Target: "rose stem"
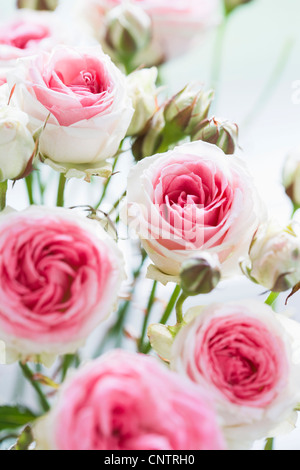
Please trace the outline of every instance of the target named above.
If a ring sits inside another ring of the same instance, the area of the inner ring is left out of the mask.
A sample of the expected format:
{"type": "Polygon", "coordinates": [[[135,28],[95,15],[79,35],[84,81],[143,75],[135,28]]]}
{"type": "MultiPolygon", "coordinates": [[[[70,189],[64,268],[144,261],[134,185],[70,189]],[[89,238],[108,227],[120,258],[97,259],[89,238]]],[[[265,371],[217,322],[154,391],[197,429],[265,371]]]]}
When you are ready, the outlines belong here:
{"type": "Polygon", "coordinates": [[[253,121],[261,111],[267,103],[269,99],[274,91],[284,70],[289,58],[291,54],[292,49],[295,43],[295,40],[290,38],[285,43],[282,50],[278,60],[273,71],[272,72],[270,77],[257,101],[251,111],[245,119],[241,127],[247,128],[251,125],[253,121]]]}
{"type": "Polygon", "coordinates": [[[280,294],[281,293],[275,292],[271,292],[269,296],[265,302],[265,304],[271,306],[274,310],[275,305],[274,305],[276,301],[280,294]]]}
{"type": "Polygon", "coordinates": [[[58,189],[56,206],[59,207],[63,207],[64,205],[64,195],[66,183],[66,178],[64,174],[60,174],[58,189]]]}
{"type": "Polygon", "coordinates": [[[115,158],[112,169],[112,175],[107,179],[105,184],[103,190],[100,200],[98,203],[95,207],[95,209],[98,209],[102,203],[107,193],[107,191],[111,181],[111,179],[116,169],[117,164],[121,153],[118,153],[118,154],[115,158]]]}
{"type": "Polygon", "coordinates": [[[6,206],[6,202],[7,186],[7,181],[3,181],[5,182],[0,183],[0,211],[4,210],[6,206]]]}
{"type": "Polygon", "coordinates": [[[41,406],[44,412],[46,413],[50,410],[50,406],[41,388],[38,383],[34,379],[34,375],[27,364],[23,364],[22,362],[19,362],[19,364],[24,376],[30,383],[35,390],[39,398],[41,406]]]}
{"type": "Polygon", "coordinates": [[[217,33],[214,49],[213,58],[213,62],[211,80],[211,86],[215,91],[215,96],[217,96],[220,80],[222,64],[223,49],[224,45],[224,40],[228,24],[228,20],[230,15],[226,15],[221,23],[218,28],[217,33]]]}
{"type": "Polygon", "coordinates": [[[27,190],[28,197],[29,203],[30,205],[34,205],[35,203],[33,195],[33,175],[32,173],[25,178],[25,182],[27,190]]]}
{"type": "MultiPolygon", "coordinates": [[[[160,324],[165,325],[169,319],[172,313],[179,296],[181,292],[181,287],[177,285],[176,286],[172,295],[163,315],[160,321],[159,322],[160,324]]],[[[151,349],[151,346],[149,342],[148,344],[144,345],[142,352],[145,354],[149,353],[151,349]]]]}
{"type": "MultiPolygon", "coordinates": [[[[117,346],[120,346],[120,334],[123,330],[123,327],[125,323],[127,315],[129,311],[131,306],[131,300],[126,300],[120,307],[117,314],[117,319],[115,323],[109,330],[100,344],[93,356],[95,358],[99,357],[103,352],[105,348],[106,344],[108,344],[110,340],[118,336],[117,341],[117,346]]],[[[142,254],[142,259],[140,264],[136,271],[133,273],[134,281],[130,296],[132,299],[136,286],[136,282],[140,274],[147,257],[146,253],[143,249],[142,254]]]]}
{"type": "Polygon", "coordinates": [[[138,343],[138,351],[141,352],[143,351],[144,343],[144,338],[146,334],[149,320],[153,306],[154,306],[155,300],[156,291],[158,286],[158,282],[154,281],[148,302],[145,316],[143,324],[142,331],[140,339],[138,343]]]}
{"type": "Polygon", "coordinates": [[[274,439],[272,438],[270,438],[266,440],[266,442],[264,450],[267,451],[272,451],[274,448],[274,439]]]}

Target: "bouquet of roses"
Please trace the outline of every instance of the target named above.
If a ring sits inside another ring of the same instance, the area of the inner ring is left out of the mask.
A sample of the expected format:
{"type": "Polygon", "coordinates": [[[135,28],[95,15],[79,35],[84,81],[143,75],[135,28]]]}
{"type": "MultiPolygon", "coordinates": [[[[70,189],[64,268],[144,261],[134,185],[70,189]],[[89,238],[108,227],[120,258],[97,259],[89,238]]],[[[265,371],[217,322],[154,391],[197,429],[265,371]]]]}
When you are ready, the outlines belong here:
{"type": "Polygon", "coordinates": [[[250,449],[256,440],[266,439],[266,448],[271,450],[275,436],[294,428],[300,399],[300,325],[275,307],[278,296],[285,291],[287,300],[300,289],[300,230],[294,215],[300,204],[300,153],[289,155],[282,180],[294,208],[289,225],[272,219],[239,150],[237,124],[211,114],[215,90],[190,82],[171,97],[160,76],[160,66],[198,43],[212,28],[222,28],[235,9],[249,1],[233,0],[144,0],[140,1],[90,0],[67,2],[19,0],[19,10],[0,26],[0,275],[0,394],[5,387],[1,375],[8,364],[18,363],[18,374],[28,381],[34,394],[31,407],[21,400],[0,403],[0,440],[4,447],[19,450],[149,450],[153,451],[250,449]],[[209,295],[227,282],[235,282],[236,276],[244,276],[261,287],[264,298],[216,302],[209,295]],[[145,281],[151,283],[138,336],[129,332],[132,323],[137,331],[140,320],[130,315],[136,294],[143,302],[145,281]],[[8,199],[23,185],[28,197],[22,211],[14,209],[8,199]],[[95,350],[81,354],[95,332],[100,332],[95,350]],[[193,297],[193,307],[186,307],[193,297]]]}

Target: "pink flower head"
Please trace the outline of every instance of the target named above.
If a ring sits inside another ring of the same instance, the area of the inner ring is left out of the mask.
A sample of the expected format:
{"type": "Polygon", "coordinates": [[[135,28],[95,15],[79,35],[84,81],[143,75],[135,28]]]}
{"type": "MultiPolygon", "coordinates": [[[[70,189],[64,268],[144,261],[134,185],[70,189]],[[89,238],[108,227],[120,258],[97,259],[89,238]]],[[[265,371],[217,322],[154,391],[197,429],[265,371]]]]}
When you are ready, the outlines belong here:
{"type": "Polygon", "coordinates": [[[217,147],[200,141],[189,144],[185,144],[169,152],[145,159],[132,169],[129,176],[128,193],[129,218],[143,242],[145,248],[155,265],[165,274],[178,276],[182,261],[197,251],[205,251],[217,254],[226,274],[233,269],[237,270],[239,257],[247,252],[254,233],[259,225],[261,214],[258,195],[252,180],[243,163],[238,157],[229,158],[217,147]],[[133,184],[138,178],[140,185],[133,184]]]}
{"type": "Polygon", "coordinates": [[[57,405],[36,430],[37,443],[43,442],[53,450],[118,450],[122,451],[137,450],[224,450],[224,444],[210,399],[198,386],[163,367],[153,358],[116,350],[85,366],[71,377],[61,391],[57,405]]]}
{"type": "Polygon", "coordinates": [[[115,155],[119,148],[120,142],[125,136],[133,115],[133,110],[131,101],[127,94],[125,77],[117,68],[99,46],[84,48],[76,48],[64,46],[59,46],[50,53],[43,53],[36,57],[20,61],[17,68],[11,71],[8,77],[8,82],[11,87],[17,83],[15,98],[16,102],[30,117],[30,127],[33,132],[42,127],[50,114],[47,125],[40,138],[40,151],[43,156],[55,162],[65,164],[79,164],[92,165],[111,157],[115,155]]]}
{"type": "MultiPolygon", "coordinates": [[[[133,6],[137,6],[146,12],[152,22],[152,40],[150,46],[137,57],[137,62],[148,65],[154,65],[180,55],[187,51],[194,43],[197,43],[210,28],[217,25],[220,19],[219,2],[216,0],[132,0],[133,6]]],[[[81,0],[80,14],[87,19],[93,30],[96,36],[100,41],[105,39],[105,16],[110,10],[119,6],[124,2],[121,0],[81,0]]]]}
{"type": "Polygon", "coordinates": [[[270,307],[260,303],[250,301],[246,304],[241,302],[226,304],[215,304],[202,309],[197,307],[192,311],[196,318],[181,329],[173,344],[171,365],[173,369],[189,377],[192,381],[205,387],[216,402],[218,411],[223,420],[226,431],[230,437],[240,433],[240,439],[260,439],[283,421],[288,418],[297,402],[299,394],[296,388],[300,379],[295,380],[295,374],[299,375],[299,367],[295,368],[292,359],[291,351],[292,341],[282,324],[274,315],[270,307]]]}
{"type": "Polygon", "coordinates": [[[73,43],[73,39],[71,39],[71,34],[68,33],[68,29],[53,12],[46,12],[27,10],[21,10],[16,12],[14,16],[11,17],[0,25],[0,61],[7,63],[15,60],[19,58],[34,55],[43,50],[51,50],[54,45],[61,43],[73,43]]]}
{"type": "Polygon", "coordinates": [[[11,212],[0,216],[0,274],[1,280],[0,293],[1,297],[0,316],[0,338],[6,342],[8,347],[18,352],[23,357],[30,357],[47,353],[61,354],[76,350],[99,323],[104,320],[113,308],[123,275],[121,256],[115,244],[95,221],[87,220],[76,213],[65,209],[55,209],[33,207],[21,212],[11,212]]]}

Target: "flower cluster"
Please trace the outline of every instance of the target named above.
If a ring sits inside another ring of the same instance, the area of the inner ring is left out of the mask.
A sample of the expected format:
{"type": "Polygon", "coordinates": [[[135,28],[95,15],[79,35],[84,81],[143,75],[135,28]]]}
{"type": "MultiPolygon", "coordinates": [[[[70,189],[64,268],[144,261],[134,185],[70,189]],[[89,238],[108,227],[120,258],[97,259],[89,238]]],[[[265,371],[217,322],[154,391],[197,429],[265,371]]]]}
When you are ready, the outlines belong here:
{"type": "Polygon", "coordinates": [[[0,24],[0,362],[6,366],[18,362],[20,370],[35,389],[41,409],[38,414],[20,405],[0,406],[0,443],[11,439],[11,428],[18,433],[15,449],[66,450],[152,450],[177,451],[249,449],[257,439],[268,439],[268,447],[277,434],[295,425],[300,398],[300,325],[277,309],[275,302],[281,293],[290,290],[290,297],[300,290],[300,233],[295,214],[300,205],[299,155],[296,151],[287,159],[283,172],[283,185],[294,207],[290,223],[273,222],[239,147],[239,126],[227,119],[210,115],[216,91],[192,81],[172,95],[161,81],[160,66],[190,50],[241,5],[249,1],[223,1],[223,15],[218,0],[130,0],[77,0],[74,4],[52,1],[19,1],[17,14],[0,24]],[[261,294],[269,293],[267,300],[214,301],[214,291],[238,278],[261,287],[261,294]],[[136,335],[129,331],[128,317],[133,311],[135,289],[139,280],[153,283],[142,324],[142,332],[136,335]],[[151,314],[159,293],[169,283],[175,286],[160,320],[152,323],[151,314]],[[22,186],[27,190],[29,203],[16,208],[9,198],[22,186]],[[138,268],[129,254],[137,250],[138,268]],[[80,188],[85,188],[88,199],[81,197],[80,188]],[[184,303],[192,300],[194,306],[184,309],[184,303]],[[124,339],[131,340],[129,352],[124,339]],[[127,241],[122,235],[125,226],[127,241]]]}

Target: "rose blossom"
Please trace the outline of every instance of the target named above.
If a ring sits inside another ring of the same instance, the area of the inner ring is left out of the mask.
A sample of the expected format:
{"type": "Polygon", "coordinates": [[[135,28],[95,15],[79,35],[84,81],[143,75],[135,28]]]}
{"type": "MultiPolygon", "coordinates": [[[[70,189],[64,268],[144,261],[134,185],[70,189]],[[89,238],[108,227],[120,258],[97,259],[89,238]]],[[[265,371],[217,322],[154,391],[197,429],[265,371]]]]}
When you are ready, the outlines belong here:
{"type": "Polygon", "coordinates": [[[134,167],[129,175],[127,196],[129,225],[133,227],[138,234],[147,253],[158,269],[165,274],[172,276],[178,276],[183,261],[199,251],[217,255],[222,265],[224,277],[239,269],[238,262],[241,255],[247,253],[253,236],[259,224],[263,208],[252,180],[240,157],[228,157],[216,146],[199,141],[180,146],[164,154],[160,154],[144,159],[134,167]]]}
{"type": "Polygon", "coordinates": [[[100,322],[104,320],[114,307],[123,276],[123,265],[122,256],[116,245],[97,222],[87,219],[74,211],[58,208],[32,207],[22,212],[3,212],[0,217],[0,275],[1,279],[0,294],[1,298],[0,315],[0,340],[4,340],[13,360],[18,358],[33,359],[38,356],[47,363],[57,354],[64,354],[74,352],[83,345],[86,338],[100,322]]]}
{"type": "Polygon", "coordinates": [[[22,178],[31,167],[31,162],[34,156],[35,143],[31,134],[26,127],[28,122],[28,116],[18,109],[11,106],[1,105],[1,91],[0,93],[0,182],[3,182],[9,179],[14,180],[22,178]]]}
{"type": "Polygon", "coordinates": [[[36,424],[34,432],[38,447],[43,450],[219,450],[224,448],[223,439],[219,430],[210,398],[197,386],[165,368],[153,358],[120,350],[116,350],[86,365],[67,380],[60,392],[57,403],[48,415],[36,424]]]}
{"type": "Polygon", "coordinates": [[[43,160],[48,159],[55,163],[60,164],[67,170],[78,167],[83,171],[89,169],[97,171],[104,163],[106,159],[115,155],[119,148],[120,143],[125,136],[133,115],[133,110],[130,99],[127,94],[125,77],[103,52],[100,46],[88,48],[73,48],[59,45],[52,53],[44,53],[37,57],[19,62],[19,68],[11,72],[8,81],[11,87],[16,83],[15,99],[17,104],[30,116],[30,129],[33,133],[42,127],[50,115],[45,128],[40,137],[40,151],[43,160]]]}
{"type": "Polygon", "coordinates": [[[271,435],[275,428],[290,418],[299,400],[300,351],[299,347],[300,329],[298,323],[279,315],[275,315],[270,307],[257,301],[214,304],[207,307],[195,307],[186,314],[195,318],[180,330],[173,344],[171,354],[171,368],[188,377],[196,383],[205,387],[216,404],[218,413],[223,420],[224,434],[233,447],[237,444],[246,443],[271,435]]]}
{"type": "MultiPolygon", "coordinates": [[[[152,40],[150,46],[137,57],[137,62],[150,66],[172,58],[178,56],[187,51],[188,48],[210,28],[218,23],[219,19],[219,4],[218,0],[133,0],[131,3],[143,9],[149,16],[152,21],[153,30],[152,33],[152,40]]],[[[91,28],[94,34],[101,43],[105,38],[105,17],[107,13],[122,3],[122,0],[78,0],[76,8],[77,12],[77,16],[81,21],[83,17],[91,28]]]]}
{"type": "Polygon", "coordinates": [[[56,45],[62,43],[74,43],[73,35],[70,31],[65,22],[62,22],[60,18],[53,13],[49,12],[27,10],[18,11],[7,20],[1,23],[0,28],[0,64],[5,66],[10,65],[15,66],[16,59],[23,57],[34,55],[43,50],[50,51],[56,45]]]}

